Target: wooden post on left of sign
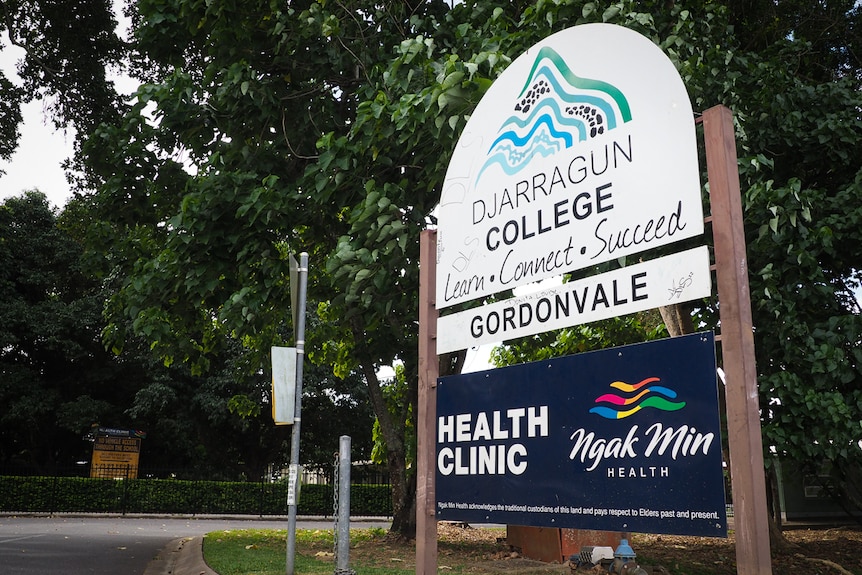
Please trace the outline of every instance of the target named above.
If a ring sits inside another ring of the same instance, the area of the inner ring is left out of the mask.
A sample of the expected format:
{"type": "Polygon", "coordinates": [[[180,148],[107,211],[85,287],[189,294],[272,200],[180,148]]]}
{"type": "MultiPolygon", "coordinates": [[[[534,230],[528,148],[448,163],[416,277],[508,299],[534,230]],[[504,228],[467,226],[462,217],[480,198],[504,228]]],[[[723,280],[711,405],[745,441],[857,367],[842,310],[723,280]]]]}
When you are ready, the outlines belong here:
{"type": "Polygon", "coordinates": [[[439,370],[436,341],[437,323],[436,292],[436,230],[424,230],[420,237],[419,333],[419,364],[418,415],[416,424],[417,436],[417,481],[416,504],[417,523],[416,536],[416,575],[437,575],[437,538],[435,472],[436,387],[439,370]]]}

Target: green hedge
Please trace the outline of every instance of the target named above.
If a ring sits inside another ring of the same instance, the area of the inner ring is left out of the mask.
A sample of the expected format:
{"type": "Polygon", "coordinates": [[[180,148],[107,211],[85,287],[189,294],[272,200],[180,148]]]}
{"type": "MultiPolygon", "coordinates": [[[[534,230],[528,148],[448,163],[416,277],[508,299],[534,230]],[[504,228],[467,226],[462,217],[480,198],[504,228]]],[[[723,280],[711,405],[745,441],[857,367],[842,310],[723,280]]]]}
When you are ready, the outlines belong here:
{"type": "MultiPolygon", "coordinates": [[[[63,512],[201,514],[280,515],[287,514],[287,487],[285,483],[193,481],[169,479],[126,479],[122,480],[68,477],[32,477],[0,476],[0,512],[34,512],[57,513],[63,512]]],[[[351,485],[351,516],[391,516],[391,491],[388,485],[351,485]]],[[[333,487],[326,485],[302,485],[297,514],[333,516],[333,487]]]]}

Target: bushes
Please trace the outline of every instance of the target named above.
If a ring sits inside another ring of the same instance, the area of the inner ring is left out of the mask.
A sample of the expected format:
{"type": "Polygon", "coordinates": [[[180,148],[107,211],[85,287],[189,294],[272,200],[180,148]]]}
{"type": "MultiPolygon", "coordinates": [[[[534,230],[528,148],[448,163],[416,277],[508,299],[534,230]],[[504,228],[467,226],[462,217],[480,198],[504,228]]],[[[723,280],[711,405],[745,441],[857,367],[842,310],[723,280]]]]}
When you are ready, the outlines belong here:
{"type": "MultiPolygon", "coordinates": [[[[0,476],[0,512],[17,512],[66,513],[71,512],[188,514],[287,515],[287,483],[192,481],[169,479],[99,479],[74,477],[0,476]]],[[[388,485],[351,485],[351,515],[391,516],[391,493],[388,485]]],[[[333,486],[308,484],[301,487],[298,511],[299,515],[333,516],[333,486]]]]}
{"type": "Polygon", "coordinates": [[[392,516],[392,511],[391,488],[387,485],[357,485],[355,484],[351,486],[351,516],[392,516]]]}

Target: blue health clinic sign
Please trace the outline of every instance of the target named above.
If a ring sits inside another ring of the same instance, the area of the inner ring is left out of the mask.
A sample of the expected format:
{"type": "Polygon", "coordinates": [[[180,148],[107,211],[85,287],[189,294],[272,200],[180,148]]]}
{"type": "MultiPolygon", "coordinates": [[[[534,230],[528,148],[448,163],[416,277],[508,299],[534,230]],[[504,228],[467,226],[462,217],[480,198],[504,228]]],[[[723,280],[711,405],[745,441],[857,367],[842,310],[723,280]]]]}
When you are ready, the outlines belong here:
{"type": "Polygon", "coordinates": [[[727,529],[719,420],[714,335],[709,331],[692,335],[439,379],[437,394],[436,506],[438,519],[616,531],[726,537],[727,529]]]}

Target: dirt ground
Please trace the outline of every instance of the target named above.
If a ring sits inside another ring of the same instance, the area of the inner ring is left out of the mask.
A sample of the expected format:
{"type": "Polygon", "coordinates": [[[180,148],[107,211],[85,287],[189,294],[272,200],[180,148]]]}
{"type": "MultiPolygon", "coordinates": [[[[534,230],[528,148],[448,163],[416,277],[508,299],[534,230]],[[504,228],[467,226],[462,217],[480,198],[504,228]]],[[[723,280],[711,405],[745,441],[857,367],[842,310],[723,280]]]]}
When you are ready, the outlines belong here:
{"type": "MultiPolygon", "coordinates": [[[[466,527],[455,524],[438,523],[438,571],[457,570],[468,573],[485,574],[541,574],[590,575],[607,572],[607,567],[580,567],[576,569],[566,563],[553,565],[525,559],[505,542],[505,529],[490,529],[466,527]]],[[[862,575],[862,526],[846,527],[786,529],[784,533],[791,546],[785,551],[773,551],[773,575],[862,575]]],[[[632,534],[629,540],[637,556],[637,561],[649,575],[736,575],[735,541],[732,534],[728,539],[632,534]]],[[[382,549],[379,542],[371,548],[352,549],[351,553],[391,556],[388,561],[414,564],[413,542],[386,541],[382,549]]]]}
{"type": "MultiPolygon", "coordinates": [[[[772,550],[772,574],[824,575],[829,574],[862,575],[862,527],[850,527],[785,529],[784,534],[790,545],[786,550],[772,550]]],[[[688,566],[682,573],[701,573],[711,575],[736,575],[735,541],[732,533],[728,539],[721,539],[689,537],[639,535],[634,537],[636,546],[652,565],[660,566],[672,572],[678,566],[688,566]]]]}

